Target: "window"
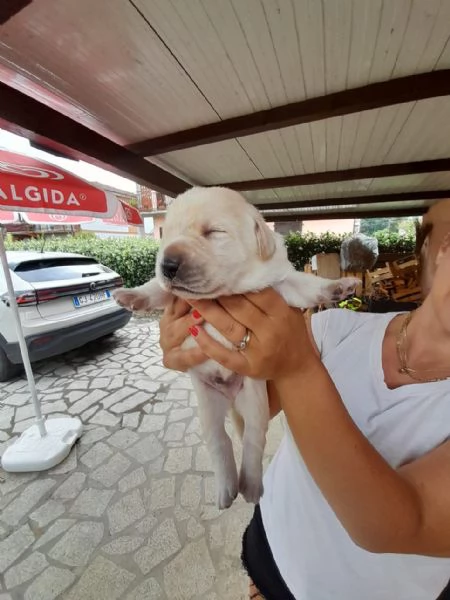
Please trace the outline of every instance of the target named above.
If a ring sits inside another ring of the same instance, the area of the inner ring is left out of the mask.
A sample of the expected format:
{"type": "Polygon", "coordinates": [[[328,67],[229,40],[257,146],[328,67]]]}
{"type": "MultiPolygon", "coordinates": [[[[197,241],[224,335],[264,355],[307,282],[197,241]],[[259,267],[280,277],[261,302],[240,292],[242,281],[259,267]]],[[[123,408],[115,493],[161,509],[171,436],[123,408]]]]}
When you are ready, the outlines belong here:
{"type": "Polygon", "coordinates": [[[73,257],[68,258],[49,258],[39,259],[21,262],[15,265],[9,265],[24,281],[31,282],[58,281],[88,277],[105,273],[112,273],[110,269],[98,263],[94,259],[73,257]]]}

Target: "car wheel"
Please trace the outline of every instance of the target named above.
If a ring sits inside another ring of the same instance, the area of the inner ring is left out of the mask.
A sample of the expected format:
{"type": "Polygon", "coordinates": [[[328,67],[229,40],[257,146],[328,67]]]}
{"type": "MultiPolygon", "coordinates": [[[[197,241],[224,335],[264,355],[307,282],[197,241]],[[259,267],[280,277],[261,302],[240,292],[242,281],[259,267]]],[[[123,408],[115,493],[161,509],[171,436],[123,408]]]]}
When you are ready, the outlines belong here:
{"type": "Polygon", "coordinates": [[[21,372],[23,368],[21,364],[15,364],[10,361],[1,347],[0,350],[0,382],[4,382],[9,380],[13,378],[21,372]]]}

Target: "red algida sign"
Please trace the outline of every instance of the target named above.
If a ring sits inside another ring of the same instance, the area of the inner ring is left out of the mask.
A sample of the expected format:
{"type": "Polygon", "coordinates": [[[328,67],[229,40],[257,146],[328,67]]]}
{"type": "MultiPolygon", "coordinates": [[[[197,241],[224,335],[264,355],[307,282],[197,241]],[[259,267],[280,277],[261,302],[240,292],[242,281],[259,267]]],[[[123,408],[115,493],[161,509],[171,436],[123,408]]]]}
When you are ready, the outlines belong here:
{"type": "Polygon", "coordinates": [[[108,198],[104,191],[94,186],[70,173],[50,164],[25,156],[6,151],[0,151],[0,209],[16,211],[22,211],[26,210],[78,214],[82,213],[101,216],[109,215],[108,198]]]}

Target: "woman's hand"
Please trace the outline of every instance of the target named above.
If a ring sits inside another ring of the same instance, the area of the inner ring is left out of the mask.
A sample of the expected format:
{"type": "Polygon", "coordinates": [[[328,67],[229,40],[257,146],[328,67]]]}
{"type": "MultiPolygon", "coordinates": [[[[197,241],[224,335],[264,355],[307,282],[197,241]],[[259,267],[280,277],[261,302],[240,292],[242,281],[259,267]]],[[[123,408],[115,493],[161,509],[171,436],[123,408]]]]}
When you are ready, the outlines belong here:
{"type": "Polygon", "coordinates": [[[192,323],[192,318],[190,314],[191,307],[183,300],[179,298],[174,298],[166,308],[163,316],[160,321],[160,338],[159,342],[163,352],[163,364],[167,368],[184,372],[191,368],[204,362],[208,358],[198,346],[188,350],[181,349],[181,345],[189,334],[188,328],[192,323]]]}
{"type": "Polygon", "coordinates": [[[238,296],[222,297],[218,301],[198,300],[189,302],[200,314],[201,318],[197,320],[191,315],[191,334],[204,354],[231,370],[253,378],[277,381],[298,373],[309,365],[312,360],[317,361],[317,354],[309,337],[302,312],[288,306],[281,296],[271,288],[261,292],[238,296]],[[208,335],[201,326],[201,319],[212,325],[234,344],[238,344],[249,330],[250,339],[245,350],[241,351],[227,349],[208,335]]]}

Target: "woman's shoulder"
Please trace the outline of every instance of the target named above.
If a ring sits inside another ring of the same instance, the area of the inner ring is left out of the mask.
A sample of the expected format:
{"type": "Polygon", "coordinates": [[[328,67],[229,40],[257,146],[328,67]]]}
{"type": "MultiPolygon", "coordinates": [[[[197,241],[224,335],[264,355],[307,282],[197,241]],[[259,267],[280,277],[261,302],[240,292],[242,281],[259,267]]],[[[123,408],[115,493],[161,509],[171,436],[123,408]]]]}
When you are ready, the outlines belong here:
{"type": "Polygon", "coordinates": [[[338,309],[329,309],[313,314],[311,320],[311,329],[317,346],[323,358],[329,348],[335,347],[348,338],[359,333],[365,335],[369,335],[369,331],[379,327],[385,327],[387,322],[395,315],[392,313],[387,314],[360,312],[344,309],[336,308],[338,309]]]}

